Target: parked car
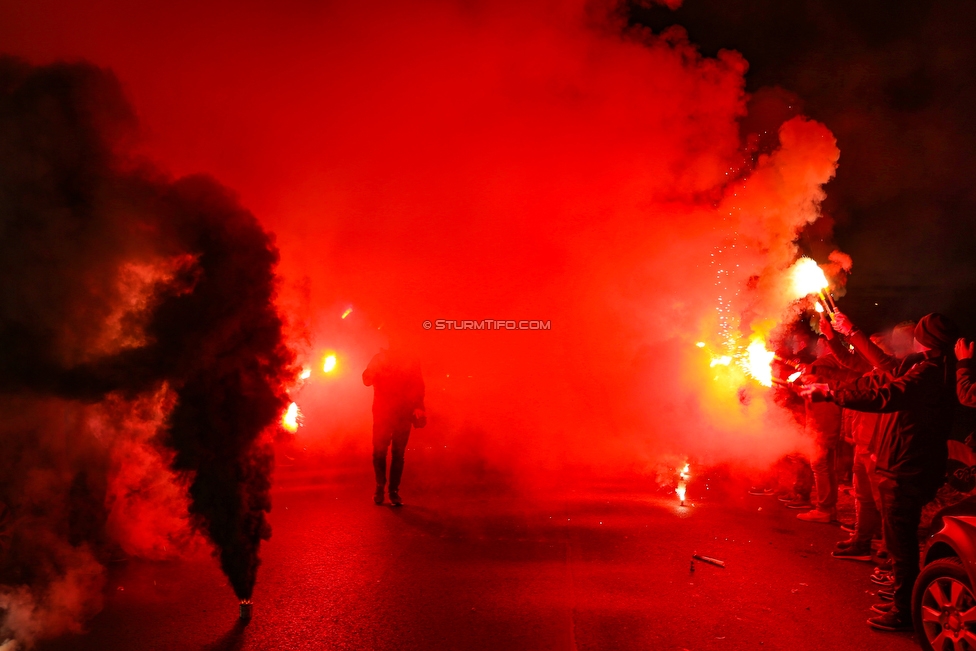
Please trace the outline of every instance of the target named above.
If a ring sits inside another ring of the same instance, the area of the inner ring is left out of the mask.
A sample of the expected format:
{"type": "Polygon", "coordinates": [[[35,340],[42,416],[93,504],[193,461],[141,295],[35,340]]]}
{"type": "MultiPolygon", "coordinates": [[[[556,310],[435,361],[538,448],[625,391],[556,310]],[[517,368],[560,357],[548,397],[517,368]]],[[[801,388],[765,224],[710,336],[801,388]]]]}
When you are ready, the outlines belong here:
{"type": "Polygon", "coordinates": [[[923,568],[913,590],[913,619],[919,643],[927,651],[976,651],[976,593],[973,588],[976,583],[976,516],[964,515],[947,515],[942,518],[942,525],[927,543],[923,556],[923,568]]]}

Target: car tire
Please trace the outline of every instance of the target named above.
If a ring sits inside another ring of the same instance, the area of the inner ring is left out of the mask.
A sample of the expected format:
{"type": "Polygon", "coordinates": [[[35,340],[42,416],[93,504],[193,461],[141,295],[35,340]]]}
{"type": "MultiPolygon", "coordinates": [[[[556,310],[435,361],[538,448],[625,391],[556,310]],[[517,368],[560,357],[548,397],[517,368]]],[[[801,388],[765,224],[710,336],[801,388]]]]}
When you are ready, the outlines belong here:
{"type": "MultiPolygon", "coordinates": [[[[976,595],[973,591],[971,583],[960,559],[953,556],[936,560],[924,567],[914,585],[912,604],[912,617],[918,641],[924,651],[942,651],[944,642],[934,647],[932,642],[940,631],[945,631],[947,636],[958,636],[958,632],[951,629],[944,629],[941,623],[935,620],[935,613],[946,609],[940,609],[936,593],[941,596],[941,601],[954,607],[961,606],[966,609],[976,606],[976,595]],[[960,591],[956,603],[952,602],[949,596],[954,583],[960,584],[964,590],[960,591]]],[[[950,624],[965,626],[956,620],[950,624]]]]}

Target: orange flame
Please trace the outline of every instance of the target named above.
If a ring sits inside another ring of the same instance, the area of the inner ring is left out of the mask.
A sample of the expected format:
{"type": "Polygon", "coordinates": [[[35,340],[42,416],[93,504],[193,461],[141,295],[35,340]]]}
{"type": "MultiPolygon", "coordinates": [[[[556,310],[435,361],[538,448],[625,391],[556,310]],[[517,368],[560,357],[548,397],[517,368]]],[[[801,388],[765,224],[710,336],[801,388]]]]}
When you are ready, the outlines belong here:
{"type": "Polygon", "coordinates": [[[336,354],[328,354],[324,359],[323,368],[323,372],[329,373],[335,369],[337,364],[336,354]]]}
{"type": "Polygon", "coordinates": [[[289,405],[285,413],[282,418],[282,427],[288,431],[293,433],[297,431],[300,425],[299,421],[301,414],[299,407],[295,402],[289,403],[289,405]]]}
{"type": "Polygon", "coordinates": [[[772,369],[771,364],[775,357],[775,353],[768,351],[764,343],[761,339],[754,339],[747,349],[747,356],[744,361],[744,365],[746,372],[764,386],[768,387],[772,387],[772,369]]]}
{"type": "Polygon", "coordinates": [[[679,474],[679,480],[675,491],[680,501],[681,505],[684,505],[687,487],[687,481],[690,477],[690,464],[686,463],[679,474]]]}
{"type": "Polygon", "coordinates": [[[796,261],[790,270],[791,281],[795,297],[799,298],[813,294],[817,294],[829,286],[827,279],[823,271],[814,260],[804,257],[796,261]]]}

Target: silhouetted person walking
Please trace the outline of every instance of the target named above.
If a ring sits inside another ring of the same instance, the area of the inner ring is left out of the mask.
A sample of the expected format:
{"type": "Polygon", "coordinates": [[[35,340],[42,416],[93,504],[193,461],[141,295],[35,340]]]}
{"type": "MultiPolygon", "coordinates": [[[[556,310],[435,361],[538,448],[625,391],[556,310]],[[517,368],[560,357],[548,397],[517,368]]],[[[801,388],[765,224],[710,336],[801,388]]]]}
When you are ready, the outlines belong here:
{"type": "Polygon", "coordinates": [[[382,350],[373,357],[363,375],[364,385],[374,387],[373,414],[373,462],[377,484],[374,499],[377,505],[384,504],[384,492],[387,482],[386,466],[387,450],[392,446],[392,457],[390,462],[388,495],[392,505],[397,506],[403,505],[398,492],[404,465],[404,454],[412,427],[422,428],[426,423],[424,404],[425,388],[419,361],[394,345],[382,350]]]}

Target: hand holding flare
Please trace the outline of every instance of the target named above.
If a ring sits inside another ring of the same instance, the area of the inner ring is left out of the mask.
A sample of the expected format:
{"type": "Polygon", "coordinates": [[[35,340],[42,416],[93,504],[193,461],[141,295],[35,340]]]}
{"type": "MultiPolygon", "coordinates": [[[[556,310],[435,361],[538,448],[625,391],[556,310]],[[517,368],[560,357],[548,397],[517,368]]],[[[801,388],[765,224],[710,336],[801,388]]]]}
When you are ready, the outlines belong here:
{"type": "Polygon", "coordinates": [[[855,326],[846,315],[839,311],[834,311],[834,317],[833,328],[838,332],[845,336],[849,336],[855,330],[855,326]]]}
{"type": "Polygon", "coordinates": [[[813,402],[824,402],[828,400],[830,391],[828,384],[818,383],[805,385],[799,390],[799,395],[804,398],[808,398],[813,402]]]}

